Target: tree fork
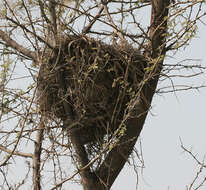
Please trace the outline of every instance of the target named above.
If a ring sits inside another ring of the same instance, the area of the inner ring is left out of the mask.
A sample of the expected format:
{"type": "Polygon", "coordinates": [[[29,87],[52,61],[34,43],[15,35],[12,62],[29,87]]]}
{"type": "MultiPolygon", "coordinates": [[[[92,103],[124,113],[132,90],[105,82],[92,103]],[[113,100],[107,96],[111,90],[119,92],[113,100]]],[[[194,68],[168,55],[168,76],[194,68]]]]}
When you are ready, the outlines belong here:
{"type": "Polygon", "coordinates": [[[167,0],[152,0],[151,23],[149,35],[151,40],[149,41],[148,46],[151,52],[147,52],[146,55],[149,61],[155,60],[152,69],[145,73],[139,99],[137,105],[138,109],[137,114],[138,118],[133,118],[128,120],[126,124],[126,131],[124,135],[120,138],[119,145],[115,146],[108,154],[100,167],[98,171],[95,172],[99,179],[94,186],[94,188],[89,189],[84,186],[84,190],[91,190],[96,189],[97,183],[99,183],[99,187],[104,190],[110,189],[116,178],[119,174],[129,157],[133,149],[142,129],[147,115],[152,101],[153,96],[155,92],[159,78],[166,51],[165,50],[165,45],[167,29],[168,7],[171,1],[167,0]]]}

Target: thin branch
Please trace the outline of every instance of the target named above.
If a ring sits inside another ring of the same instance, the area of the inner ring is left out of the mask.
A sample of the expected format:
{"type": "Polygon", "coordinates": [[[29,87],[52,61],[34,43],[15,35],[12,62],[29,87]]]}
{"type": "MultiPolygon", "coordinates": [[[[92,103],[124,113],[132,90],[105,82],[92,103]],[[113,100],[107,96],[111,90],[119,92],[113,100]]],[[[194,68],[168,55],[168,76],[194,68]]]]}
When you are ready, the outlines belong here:
{"type": "Polygon", "coordinates": [[[104,6],[104,10],[110,23],[114,30],[114,33],[117,34],[118,37],[120,38],[121,42],[125,42],[124,36],[123,35],[115,24],[110,14],[107,6],[109,2],[110,1],[104,0],[102,0],[103,6],[104,6]]]}
{"type": "Polygon", "coordinates": [[[55,0],[50,0],[49,3],[49,8],[51,23],[52,25],[50,26],[54,36],[54,37],[53,41],[54,39],[57,43],[57,28],[58,30],[57,25],[57,21],[56,12],[56,8],[57,4],[55,0]]]}
{"type": "Polygon", "coordinates": [[[15,152],[18,145],[21,139],[23,131],[24,131],[25,125],[29,115],[29,111],[31,110],[32,105],[34,101],[35,96],[37,88],[35,88],[34,91],[31,101],[28,107],[28,109],[26,113],[26,115],[21,125],[21,129],[19,133],[18,134],[17,139],[16,139],[14,147],[7,157],[0,163],[0,167],[6,164],[8,161],[12,156],[14,152],[15,152]]]}
{"type": "Polygon", "coordinates": [[[27,28],[27,27],[22,24],[17,22],[11,18],[7,17],[5,18],[10,21],[16,25],[17,26],[19,26],[23,31],[24,29],[26,33],[27,32],[31,34],[35,37],[41,42],[48,46],[50,49],[54,49],[54,47],[48,42],[44,40],[46,39],[44,39],[36,34],[37,33],[34,33],[27,28]]]}
{"type": "Polygon", "coordinates": [[[19,44],[15,41],[5,32],[0,29],[0,37],[6,44],[8,46],[14,49],[25,56],[31,58],[31,59],[36,61],[36,56],[35,52],[29,50],[23,46],[19,44]]]}
{"type": "Polygon", "coordinates": [[[168,10],[169,0],[154,0],[152,7],[152,15],[150,32],[150,36],[151,40],[148,45],[153,51],[151,55],[147,55],[149,60],[155,60],[149,72],[146,72],[141,85],[139,94],[135,100],[134,106],[138,108],[135,112],[135,118],[128,118],[125,124],[127,126],[125,134],[120,138],[119,142],[120,146],[116,146],[112,148],[112,149],[106,157],[104,161],[97,172],[96,172],[100,179],[107,183],[107,188],[110,188],[123,167],[132,151],[137,139],[138,138],[144,124],[147,114],[149,110],[153,95],[154,95],[164,59],[161,58],[165,56],[165,38],[167,30],[167,20],[164,19],[168,17],[168,10]],[[109,167],[113,168],[111,171],[109,167]]]}
{"type": "Polygon", "coordinates": [[[11,152],[13,151],[1,145],[0,146],[0,150],[1,150],[10,154],[12,153],[13,155],[15,155],[27,158],[32,158],[33,156],[33,154],[31,153],[27,153],[16,151],[12,152],[14,153],[11,152]]]}
{"type": "Polygon", "coordinates": [[[44,5],[41,0],[38,0],[39,5],[42,17],[44,18],[47,24],[51,24],[51,22],[47,16],[46,15],[44,9],[44,5]]]}
{"type": "Polygon", "coordinates": [[[101,8],[100,8],[98,13],[92,20],[88,25],[83,28],[82,33],[84,34],[88,33],[91,29],[93,25],[97,20],[99,17],[100,19],[101,14],[104,9],[104,7],[102,4],[101,8]]]}
{"type": "Polygon", "coordinates": [[[205,168],[206,168],[206,164],[204,164],[204,163],[199,161],[197,157],[189,150],[184,146],[181,139],[180,138],[181,147],[184,151],[188,153],[198,164],[199,165],[205,168]]]}
{"type": "Polygon", "coordinates": [[[42,148],[43,134],[45,128],[44,123],[44,116],[42,116],[40,122],[38,126],[38,129],[35,143],[35,147],[33,159],[33,180],[34,190],[39,190],[41,189],[40,180],[41,175],[40,174],[41,157],[42,152],[42,148]]]}

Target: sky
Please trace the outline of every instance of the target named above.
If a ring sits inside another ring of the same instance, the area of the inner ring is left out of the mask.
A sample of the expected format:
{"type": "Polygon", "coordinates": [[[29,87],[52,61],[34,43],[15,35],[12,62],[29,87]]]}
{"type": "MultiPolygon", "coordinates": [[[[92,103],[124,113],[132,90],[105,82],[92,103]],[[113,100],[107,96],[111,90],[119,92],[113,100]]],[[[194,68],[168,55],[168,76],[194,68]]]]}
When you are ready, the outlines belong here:
{"type": "MultiPolygon", "coordinates": [[[[206,153],[206,144],[205,140],[206,128],[205,126],[206,122],[205,109],[206,111],[206,103],[205,99],[206,95],[206,87],[198,90],[191,90],[154,96],[152,104],[152,108],[147,118],[140,137],[141,141],[145,168],[138,171],[138,187],[137,184],[137,177],[133,168],[127,164],[123,169],[113,185],[111,189],[114,190],[135,190],[136,188],[139,190],[186,190],[193,180],[199,168],[197,164],[191,156],[183,151],[181,147],[181,140],[183,145],[190,150],[202,161],[206,153]]],[[[197,59],[198,61],[193,63],[200,64],[206,67],[206,59],[205,46],[206,38],[205,34],[206,26],[202,25],[199,25],[199,31],[196,36],[185,50],[181,50],[170,59],[165,60],[166,64],[176,63],[188,59],[197,59]]],[[[194,85],[206,84],[206,76],[204,74],[199,77],[190,78],[189,80],[184,80],[182,77],[174,80],[175,84],[184,84],[184,82],[194,85]]],[[[69,190],[83,190],[80,186],[72,184],[64,186],[69,188],[69,190]]],[[[142,19],[149,19],[150,15],[146,16],[142,19]]],[[[205,171],[201,177],[206,177],[206,171],[205,171]]],[[[206,185],[198,190],[205,190],[206,185]]],[[[158,87],[162,87],[163,83],[159,83],[158,87]]],[[[164,85],[170,84],[168,80],[164,85]]],[[[139,144],[137,141],[137,150],[139,144]]]]}
{"type": "MultiPolygon", "coordinates": [[[[139,176],[138,190],[186,190],[186,186],[190,185],[198,170],[198,165],[191,156],[183,151],[180,140],[183,142],[184,146],[190,150],[202,161],[206,153],[206,143],[205,139],[206,129],[206,110],[206,103],[205,99],[206,95],[206,89],[203,88],[198,91],[194,90],[167,94],[160,96],[156,95],[153,100],[151,112],[146,120],[141,136],[141,140],[145,167],[142,172],[140,169],[138,176],[139,176]]],[[[181,51],[176,54],[174,58],[178,61],[185,59],[200,59],[200,63],[204,66],[206,66],[206,57],[205,46],[206,38],[205,34],[206,26],[201,25],[196,38],[192,41],[190,45],[185,51],[181,51]]],[[[112,188],[113,189],[123,190],[127,189],[134,190],[136,189],[136,177],[132,168],[125,167],[116,181],[112,188]]],[[[190,78],[191,84],[206,84],[206,77],[204,73],[201,77],[194,78],[190,78]]],[[[178,83],[183,83],[181,78],[176,81],[178,83]]],[[[200,189],[205,189],[206,185],[200,189]]],[[[168,59],[165,63],[169,63],[168,59]]],[[[206,176],[206,171],[204,176],[206,176]]]]}
{"type": "MultiPolygon", "coordinates": [[[[205,128],[206,119],[205,115],[206,103],[205,99],[206,95],[206,89],[201,89],[198,91],[193,90],[160,95],[155,95],[152,104],[152,108],[146,120],[140,139],[141,139],[145,168],[138,171],[138,190],[186,190],[186,186],[190,184],[194,178],[198,169],[197,163],[192,159],[190,155],[184,152],[181,148],[180,138],[184,145],[191,150],[202,160],[206,154],[205,142],[206,126],[205,128]]],[[[196,37],[185,51],[182,50],[175,55],[172,59],[167,59],[165,63],[176,63],[185,59],[200,59],[200,63],[204,66],[206,66],[206,57],[205,46],[206,38],[205,34],[206,26],[200,25],[200,30],[196,37]]],[[[135,190],[137,179],[134,169],[127,164],[120,174],[112,187],[112,190],[135,190]]],[[[206,79],[205,74],[200,77],[194,78],[190,78],[190,84],[206,84],[206,79]]],[[[69,184],[67,187],[71,190],[82,190],[80,186],[73,184],[69,184]]],[[[178,84],[185,83],[181,77],[174,81],[178,84]]],[[[149,16],[143,19],[149,19],[150,15],[149,16]]],[[[162,83],[158,85],[161,87],[162,83]]],[[[199,190],[205,189],[206,185],[205,187],[199,190]]]]}

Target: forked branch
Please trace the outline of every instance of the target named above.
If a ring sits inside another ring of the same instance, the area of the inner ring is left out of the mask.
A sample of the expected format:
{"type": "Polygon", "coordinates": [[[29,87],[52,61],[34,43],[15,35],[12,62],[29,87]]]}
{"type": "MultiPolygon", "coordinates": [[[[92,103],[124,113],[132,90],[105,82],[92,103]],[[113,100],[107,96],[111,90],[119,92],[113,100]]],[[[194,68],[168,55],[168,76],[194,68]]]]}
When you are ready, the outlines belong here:
{"type": "MultiPolygon", "coordinates": [[[[100,168],[96,173],[100,180],[99,182],[100,184],[102,180],[106,185],[103,189],[110,189],[116,178],[125,164],[128,159],[139,136],[145,121],[147,114],[149,110],[153,95],[154,95],[157,84],[162,66],[164,58],[165,52],[165,39],[167,31],[167,24],[168,12],[169,0],[154,0],[152,4],[152,11],[150,31],[150,40],[148,45],[151,52],[148,55],[148,61],[154,61],[152,67],[146,72],[140,88],[140,92],[141,96],[137,97],[135,106],[136,106],[138,111],[136,113],[137,118],[132,118],[127,120],[126,125],[126,131],[124,135],[120,138],[119,145],[116,146],[109,152],[100,168]]],[[[152,64],[150,63],[148,66],[152,64]]]]}

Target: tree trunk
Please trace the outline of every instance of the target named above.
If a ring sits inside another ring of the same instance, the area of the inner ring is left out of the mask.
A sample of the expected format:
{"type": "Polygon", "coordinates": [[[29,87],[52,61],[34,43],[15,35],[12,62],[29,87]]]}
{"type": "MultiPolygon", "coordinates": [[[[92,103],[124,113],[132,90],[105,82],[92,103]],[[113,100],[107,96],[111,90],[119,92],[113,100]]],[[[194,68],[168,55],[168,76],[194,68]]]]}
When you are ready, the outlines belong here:
{"type": "MultiPolygon", "coordinates": [[[[167,24],[168,12],[169,0],[153,0],[152,3],[151,26],[149,35],[151,40],[148,44],[148,50],[146,53],[148,60],[148,67],[150,67],[149,71],[145,72],[145,75],[143,80],[139,98],[137,99],[136,108],[137,106],[136,114],[140,117],[129,119],[126,124],[126,133],[121,137],[118,145],[116,146],[109,152],[99,170],[95,172],[92,178],[94,182],[96,180],[93,185],[94,186],[88,186],[83,184],[85,190],[97,190],[95,189],[104,190],[109,190],[117,177],[124,166],[130,155],[139,136],[144,124],[147,115],[156,89],[163,63],[165,54],[165,39],[167,31],[167,24]]],[[[82,178],[82,181],[87,181],[87,178],[82,178]]]]}

